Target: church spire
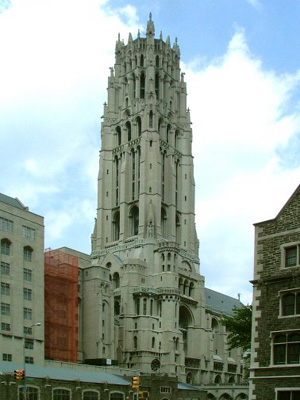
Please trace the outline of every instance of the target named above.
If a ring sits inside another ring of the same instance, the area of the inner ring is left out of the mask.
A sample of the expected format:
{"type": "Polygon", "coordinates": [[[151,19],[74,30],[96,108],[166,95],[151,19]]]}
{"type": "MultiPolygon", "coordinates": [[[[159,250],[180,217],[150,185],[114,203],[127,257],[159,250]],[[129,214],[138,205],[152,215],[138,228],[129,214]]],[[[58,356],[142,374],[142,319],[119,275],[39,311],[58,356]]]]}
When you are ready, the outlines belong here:
{"type": "Polygon", "coordinates": [[[149,18],[149,19],[147,23],[147,37],[154,37],[155,33],[155,29],[154,24],[152,20],[152,14],[150,11],[149,18]]]}

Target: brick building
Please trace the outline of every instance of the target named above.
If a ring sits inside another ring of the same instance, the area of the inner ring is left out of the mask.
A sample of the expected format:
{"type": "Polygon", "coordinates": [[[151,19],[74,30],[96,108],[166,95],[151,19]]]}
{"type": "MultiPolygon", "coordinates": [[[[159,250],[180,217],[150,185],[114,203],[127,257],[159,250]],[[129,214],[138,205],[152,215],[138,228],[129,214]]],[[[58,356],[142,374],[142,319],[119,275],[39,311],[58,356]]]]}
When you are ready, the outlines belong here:
{"type": "Polygon", "coordinates": [[[254,400],[264,399],[289,400],[295,400],[300,399],[300,184],[291,197],[276,217],[271,220],[255,224],[255,262],[253,286],[254,288],[252,340],[252,352],[250,386],[250,398],[254,400]]]}

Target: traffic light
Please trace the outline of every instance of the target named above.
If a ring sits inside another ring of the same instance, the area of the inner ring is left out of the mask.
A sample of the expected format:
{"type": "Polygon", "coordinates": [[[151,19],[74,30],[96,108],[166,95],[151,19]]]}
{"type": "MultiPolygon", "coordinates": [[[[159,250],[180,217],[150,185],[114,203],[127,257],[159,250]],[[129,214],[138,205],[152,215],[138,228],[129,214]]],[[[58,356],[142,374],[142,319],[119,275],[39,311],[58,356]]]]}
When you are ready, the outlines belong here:
{"type": "Polygon", "coordinates": [[[14,370],[14,378],[17,380],[24,380],[25,378],[25,371],[23,370],[14,370]]]}
{"type": "Polygon", "coordinates": [[[140,378],[138,377],[133,377],[132,380],[132,389],[134,389],[139,390],[140,378]]]}

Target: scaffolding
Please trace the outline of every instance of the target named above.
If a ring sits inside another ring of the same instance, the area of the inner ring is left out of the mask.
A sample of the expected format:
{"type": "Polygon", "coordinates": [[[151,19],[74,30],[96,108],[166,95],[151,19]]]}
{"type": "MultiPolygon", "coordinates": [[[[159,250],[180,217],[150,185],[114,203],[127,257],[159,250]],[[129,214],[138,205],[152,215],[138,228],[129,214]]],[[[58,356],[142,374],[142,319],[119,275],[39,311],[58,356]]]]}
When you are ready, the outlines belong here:
{"type": "Polygon", "coordinates": [[[78,258],[59,250],[46,249],[45,254],[45,357],[49,359],[76,363],[78,358],[78,258]]]}

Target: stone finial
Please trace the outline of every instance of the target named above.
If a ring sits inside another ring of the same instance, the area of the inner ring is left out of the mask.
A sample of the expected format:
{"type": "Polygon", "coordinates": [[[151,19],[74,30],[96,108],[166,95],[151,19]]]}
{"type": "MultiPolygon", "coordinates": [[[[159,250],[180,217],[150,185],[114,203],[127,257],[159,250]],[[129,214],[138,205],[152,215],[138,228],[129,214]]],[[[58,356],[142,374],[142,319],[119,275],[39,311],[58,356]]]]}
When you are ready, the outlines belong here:
{"type": "Polygon", "coordinates": [[[149,16],[149,20],[147,24],[147,37],[154,37],[155,33],[155,29],[154,24],[152,20],[152,15],[150,12],[149,16]]]}

